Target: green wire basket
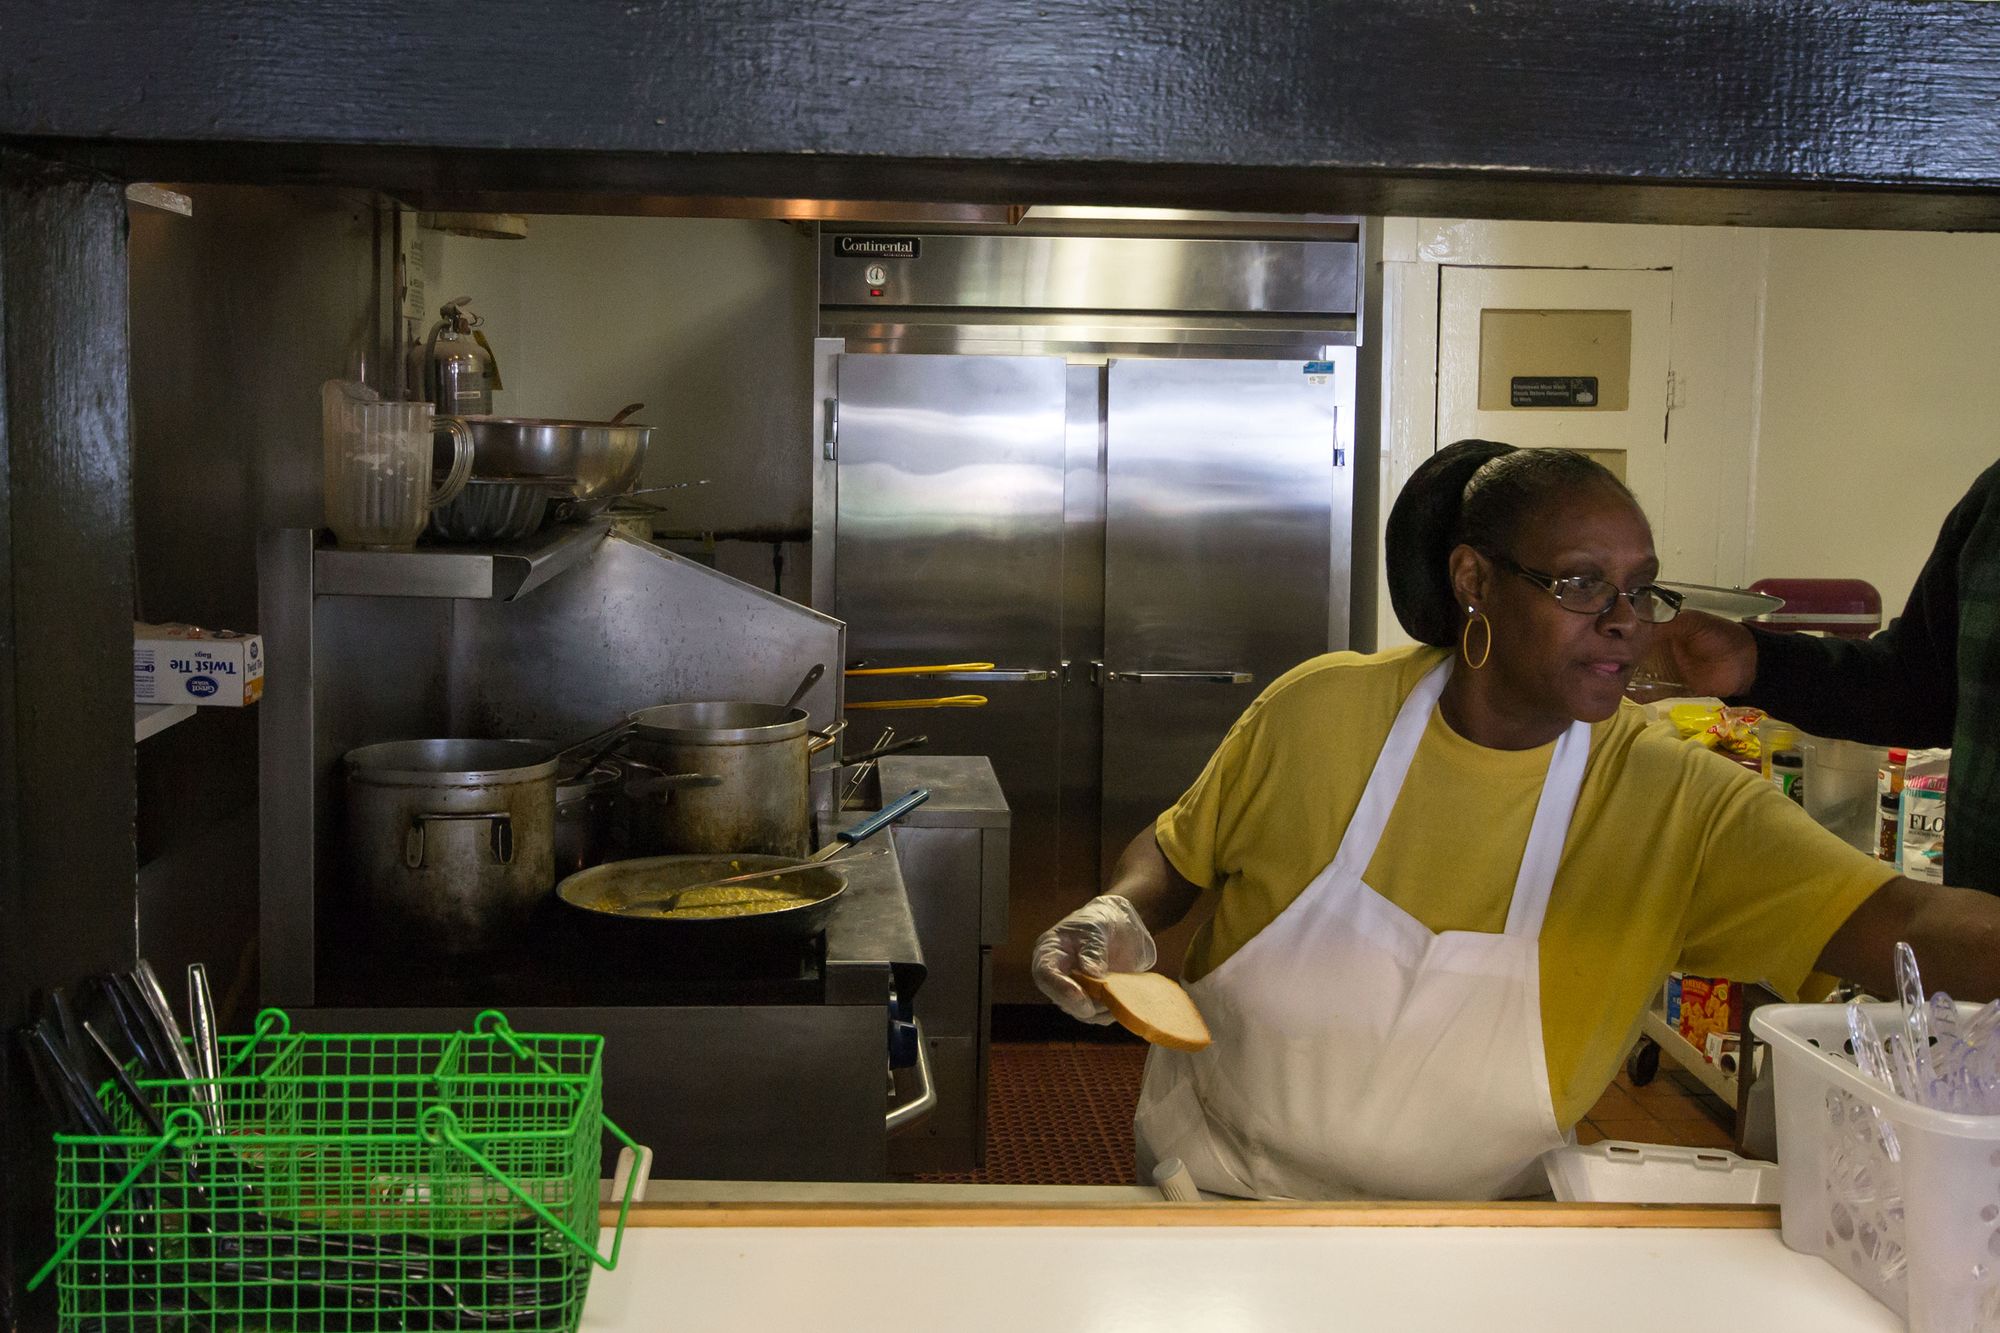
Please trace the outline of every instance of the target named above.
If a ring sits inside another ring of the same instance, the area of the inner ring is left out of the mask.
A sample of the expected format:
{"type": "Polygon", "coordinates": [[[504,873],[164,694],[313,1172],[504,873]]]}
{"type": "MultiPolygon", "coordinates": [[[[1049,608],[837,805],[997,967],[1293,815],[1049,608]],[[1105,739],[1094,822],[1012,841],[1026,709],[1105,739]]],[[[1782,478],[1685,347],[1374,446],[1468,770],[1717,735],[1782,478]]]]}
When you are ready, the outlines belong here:
{"type": "Polygon", "coordinates": [[[294,1034],[283,1011],[265,1010],[248,1036],[221,1040],[222,1077],[214,1080],[135,1080],[165,1124],[156,1135],[109,1082],[97,1094],[117,1131],[112,1137],[56,1134],[56,1252],[27,1286],[57,1274],[60,1327],[78,1333],[224,1328],[350,1333],[422,1329],[483,1329],[522,1333],[567,1333],[579,1324],[592,1266],[615,1267],[638,1172],[625,1189],[609,1254],[598,1253],[600,1135],[639,1147],[601,1112],[601,1036],[515,1033],[497,1011],[481,1013],[470,1032],[406,1035],[294,1034]]]}

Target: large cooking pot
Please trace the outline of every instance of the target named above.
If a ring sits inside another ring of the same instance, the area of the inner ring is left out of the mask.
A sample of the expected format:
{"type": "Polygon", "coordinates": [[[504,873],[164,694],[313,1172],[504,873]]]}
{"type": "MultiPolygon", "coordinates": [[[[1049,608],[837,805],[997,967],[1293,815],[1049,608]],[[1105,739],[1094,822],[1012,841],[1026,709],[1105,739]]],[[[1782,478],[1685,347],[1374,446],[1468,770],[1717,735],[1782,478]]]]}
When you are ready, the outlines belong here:
{"type": "Polygon", "coordinates": [[[712,786],[674,786],[660,805],[660,847],[671,853],[765,853],[798,859],[810,851],[809,755],[829,742],[830,733],[810,733],[805,709],[745,701],[711,701],[659,705],[631,714],[635,756],[672,774],[703,774],[718,780],[712,786]]]}
{"type": "Polygon", "coordinates": [[[348,866],[368,907],[379,919],[447,953],[469,953],[496,947],[517,936],[554,879],[553,843],[557,762],[550,744],[523,740],[421,739],[362,746],[345,754],[348,866]]]}
{"type": "Polygon", "coordinates": [[[597,864],[612,854],[615,812],[624,775],[617,764],[607,762],[559,780],[556,787],[553,844],[554,874],[557,880],[597,864]]]}

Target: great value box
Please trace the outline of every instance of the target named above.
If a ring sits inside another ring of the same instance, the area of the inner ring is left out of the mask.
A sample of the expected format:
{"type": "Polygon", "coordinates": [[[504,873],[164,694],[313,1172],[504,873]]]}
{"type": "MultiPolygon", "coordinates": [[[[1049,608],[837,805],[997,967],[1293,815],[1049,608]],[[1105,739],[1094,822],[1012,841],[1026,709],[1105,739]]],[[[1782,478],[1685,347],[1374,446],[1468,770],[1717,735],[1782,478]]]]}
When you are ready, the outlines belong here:
{"type": "Polygon", "coordinates": [[[180,624],[150,624],[134,621],[134,702],[148,704],[193,704],[207,706],[241,706],[255,703],[262,693],[264,666],[261,636],[180,624]]]}

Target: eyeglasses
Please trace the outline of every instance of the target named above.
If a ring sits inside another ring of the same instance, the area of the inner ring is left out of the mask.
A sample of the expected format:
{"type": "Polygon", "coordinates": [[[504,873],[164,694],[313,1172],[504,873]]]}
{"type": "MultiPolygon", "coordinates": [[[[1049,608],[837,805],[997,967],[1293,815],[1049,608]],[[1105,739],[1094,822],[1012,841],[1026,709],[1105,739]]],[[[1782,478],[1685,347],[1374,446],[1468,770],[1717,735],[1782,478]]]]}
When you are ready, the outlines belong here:
{"type": "Polygon", "coordinates": [[[1558,577],[1522,566],[1504,555],[1488,552],[1488,558],[1504,569],[1538,585],[1548,592],[1563,609],[1579,614],[1599,616],[1609,611],[1621,596],[1628,601],[1639,620],[1656,624],[1668,622],[1678,614],[1684,599],[1682,594],[1649,583],[1624,592],[1607,580],[1591,576],[1558,577]]]}

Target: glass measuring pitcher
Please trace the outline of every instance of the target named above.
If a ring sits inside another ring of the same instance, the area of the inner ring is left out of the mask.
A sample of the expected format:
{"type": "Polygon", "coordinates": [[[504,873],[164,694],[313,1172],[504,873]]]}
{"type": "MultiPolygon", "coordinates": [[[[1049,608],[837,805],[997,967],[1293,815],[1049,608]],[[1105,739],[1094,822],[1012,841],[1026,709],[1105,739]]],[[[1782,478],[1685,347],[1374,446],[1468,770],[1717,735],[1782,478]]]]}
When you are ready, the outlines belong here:
{"type": "Polygon", "coordinates": [[[429,402],[383,402],[362,384],[328,380],[322,390],[326,522],[341,547],[368,550],[408,550],[424,528],[431,510],[450,501],[464,486],[473,465],[473,440],[466,423],[452,418],[437,419],[429,402]],[[442,482],[433,487],[433,434],[438,429],[450,430],[453,441],[452,463],[442,482]]]}

